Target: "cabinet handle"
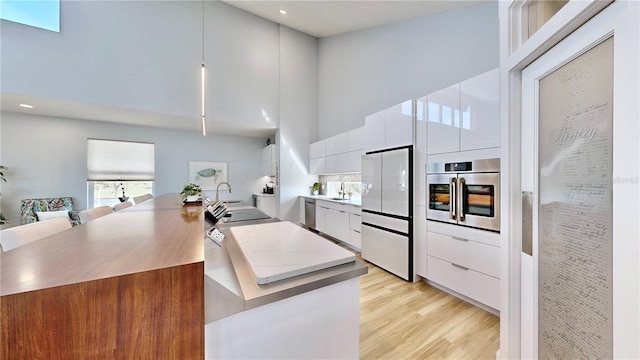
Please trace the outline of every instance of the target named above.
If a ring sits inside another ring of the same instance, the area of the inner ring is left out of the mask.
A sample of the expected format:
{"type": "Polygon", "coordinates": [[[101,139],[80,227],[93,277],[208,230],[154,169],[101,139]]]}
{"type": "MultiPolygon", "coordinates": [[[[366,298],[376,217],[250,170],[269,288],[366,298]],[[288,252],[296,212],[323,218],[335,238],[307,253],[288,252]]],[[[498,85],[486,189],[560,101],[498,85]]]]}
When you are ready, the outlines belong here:
{"type": "Polygon", "coordinates": [[[469,268],[465,267],[462,266],[454,263],[451,263],[452,266],[465,270],[469,270],[469,268]]]}
{"type": "Polygon", "coordinates": [[[359,214],[353,214],[354,216],[361,217],[361,215],[359,214]]]}
{"type": "Polygon", "coordinates": [[[345,211],[339,210],[340,213],[347,213],[345,211]]]}
{"type": "Polygon", "coordinates": [[[357,230],[353,230],[353,229],[351,230],[357,233],[361,233],[361,232],[357,230]]]}
{"type": "Polygon", "coordinates": [[[451,237],[451,238],[459,241],[467,242],[469,241],[468,239],[452,236],[451,237]]]}

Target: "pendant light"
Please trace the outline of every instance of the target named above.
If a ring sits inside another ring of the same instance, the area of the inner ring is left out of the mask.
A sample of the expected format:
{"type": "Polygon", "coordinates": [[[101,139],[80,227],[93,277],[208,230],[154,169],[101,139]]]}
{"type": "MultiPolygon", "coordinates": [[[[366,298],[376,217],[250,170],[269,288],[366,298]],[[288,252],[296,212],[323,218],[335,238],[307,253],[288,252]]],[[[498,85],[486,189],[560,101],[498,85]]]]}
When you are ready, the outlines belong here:
{"type": "Polygon", "coordinates": [[[205,0],[202,0],[202,51],[201,74],[201,117],[202,135],[206,136],[205,111],[205,82],[206,78],[205,73],[205,64],[204,60],[205,44],[205,16],[204,12],[205,8],[205,0]]]}

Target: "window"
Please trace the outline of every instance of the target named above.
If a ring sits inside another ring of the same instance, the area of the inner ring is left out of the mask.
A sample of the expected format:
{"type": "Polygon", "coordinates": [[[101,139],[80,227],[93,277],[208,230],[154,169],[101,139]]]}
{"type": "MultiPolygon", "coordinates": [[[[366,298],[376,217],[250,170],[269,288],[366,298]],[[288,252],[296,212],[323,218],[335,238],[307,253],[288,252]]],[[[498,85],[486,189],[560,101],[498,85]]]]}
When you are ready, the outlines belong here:
{"type": "Polygon", "coordinates": [[[0,18],[14,22],[32,26],[57,32],[60,31],[60,0],[33,0],[29,1],[23,0],[0,0],[0,18]]]}
{"type": "Polygon", "coordinates": [[[95,139],[88,139],[87,146],[87,169],[88,207],[94,207],[104,205],[113,205],[121,201],[131,200],[135,196],[153,192],[154,179],[155,173],[154,160],[155,146],[151,143],[131,142],[95,139]]]}

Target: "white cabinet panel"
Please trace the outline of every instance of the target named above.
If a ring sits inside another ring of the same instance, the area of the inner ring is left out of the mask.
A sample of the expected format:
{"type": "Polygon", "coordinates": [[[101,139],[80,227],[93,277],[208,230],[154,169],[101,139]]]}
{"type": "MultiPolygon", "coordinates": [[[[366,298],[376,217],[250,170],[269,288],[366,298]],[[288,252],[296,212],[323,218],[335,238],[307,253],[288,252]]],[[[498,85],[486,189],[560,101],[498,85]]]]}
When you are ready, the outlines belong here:
{"type": "Polygon", "coordinates": [[[500,278],[500,248],[493,246],[484,244],[458,237],[454,237],[432,232],[428,232],[428,255],[436,257],[460,265],[496,278],[500,278]]]}
{"type": "Polygon", "coordinates": [[[326,156],[344,153],[348,151],[348,138],[347,133],[342,133],[331,137],[325,140],[326,144],[326,156]]]}
{"type": "Polygon", "coordinates": [[[349,153],[341,153],[343,154],[331,155],[326,156],[326,169],[325,173],[330,174],[343,173],[350,172],[349,165],[349,153]]]}
{"type": "Polygon", "coordinates": [[[385,147],[389,148],[409,145],[413,144],[413,100],[409,100],[389,108],[385,110],[385,147]]]}
{"type": "Polygon", "coordinates": [[[361,250],[362,245],[361,238],[361,234],[360,230],[356,230],[350,229],[349,234],[349,238],[347,242],[358,250],[361,250]]]}
{"type": "Polygon", "coordinates": [[[460,123],[459,84],[456,84],[430,94],[427,97],[427,147],[428,154],[434,154],[459,151],[459,129],[460,123]]]}
{"type": "Polygon", "coordinates": [[[263,148],[261,152],[262,166],[262,175],[269,176],[276,176],[276,164],[275,147],[274,143],[263,148]]]}
{"type": "Polygon", "coordinates": [[[325,174],[326,172],[326,157],[320,157],[322,158],[310,159],[310,174],[312,175],[325,174]]]}
{"type": "Polygon", "coordinates": [[[310,144],[309,149],[309,158],[312,159],[318,158],[326,156],[326,142],[323,140],[310,144]]]}
{"type": "Polygon", "coordinates": [[[427,127],[426,116],[427,100],[425,96],[416,100],[416,118],[414,154],[414,204],[421,206],[426,206],[426,171],[427,151],[427,127]]]}
{"type": "Polygon", "coordinates": [[[327,209],[326,212],[326,229],[325,233],[339,240],[343,241],[347,241],[349,238],[349,214],[345,210],[327,209]]]}
{"type": "Polygon", "coordinates": [[[349,216],[349,225],[350,229],[360,231],[361,227],[361,215],[352,213],[350,213],[349,216]]]}
{"type": "Polygon", "coordinates": [[[276,197],[272,196],[256,195],[256,207],[267,215],[271,217],[276,217],[276,197]]]}
{"type": "Polygon", "coordinates": [[[351,151],[346,154],[348,154],[347,165],[348,172],[361,172],[361,163],[362,155],[366,154],[365,153],[364,150],[358,150],[354,151],[351,151]]]}
{"type": "Polygon", "coordinates": [[[499,96],[499,76],[498,69],[495,69],[460,83],[460,105],[461,113],[460,136],[460,151],[489,148],[500,146],[499,96]]]}
{"type": "Polygon", "coordinates": [[[426,206],[416,206],[414,216],[414,255],[415,273],[425,278],[427,277],[427,246],[426,215],[426,206]]]}
{"type": "Polygon", "coordinates": [[[499,310],[500,284],[500,280],[496,278],[463,267],[457,266],[452,263],[433,257],[429,256],[427,262],[428,279],[452,290],[493,308],[499,310]]]}
{"type": "Polygon", "coordinates": [[[327,228],[326,227],[326,213],[328,209],[327,207],[322,205],[317,202],[316,205],[316,230],[327,233],[326,232],[327,228]]]}
{"type": "Polygon", "coordinates": [[[367,151],[379,150],[385,148],[385,133],[386,129],[385,122],[385,113],[386,112],[383,111],[370,115],[365,118],[365,135],[364,144],[367,151]]]}
{"type": "Polygon", "coordinates": [[[364,142],[365,134],[365,130],[364,126],[351,130],[347,132],[348,140],[348,151],[361,150],[365,148],[364,142]]]}

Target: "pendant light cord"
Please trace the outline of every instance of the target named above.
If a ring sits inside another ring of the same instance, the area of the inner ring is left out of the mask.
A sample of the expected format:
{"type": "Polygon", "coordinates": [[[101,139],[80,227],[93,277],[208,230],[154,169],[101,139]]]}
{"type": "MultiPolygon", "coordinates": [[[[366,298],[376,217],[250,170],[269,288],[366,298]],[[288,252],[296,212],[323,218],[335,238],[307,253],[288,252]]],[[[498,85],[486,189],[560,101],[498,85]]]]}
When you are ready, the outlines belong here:
{"type": "Polygon", "coordinates": [[[202,0],[202,48],[201,77],[201,97],[202,95],[201,102],[202,102],[201,117],[202,135],[206,137],[205,112],[205,12],[204,14],[205,8],[205,0],[202,0]]]}

